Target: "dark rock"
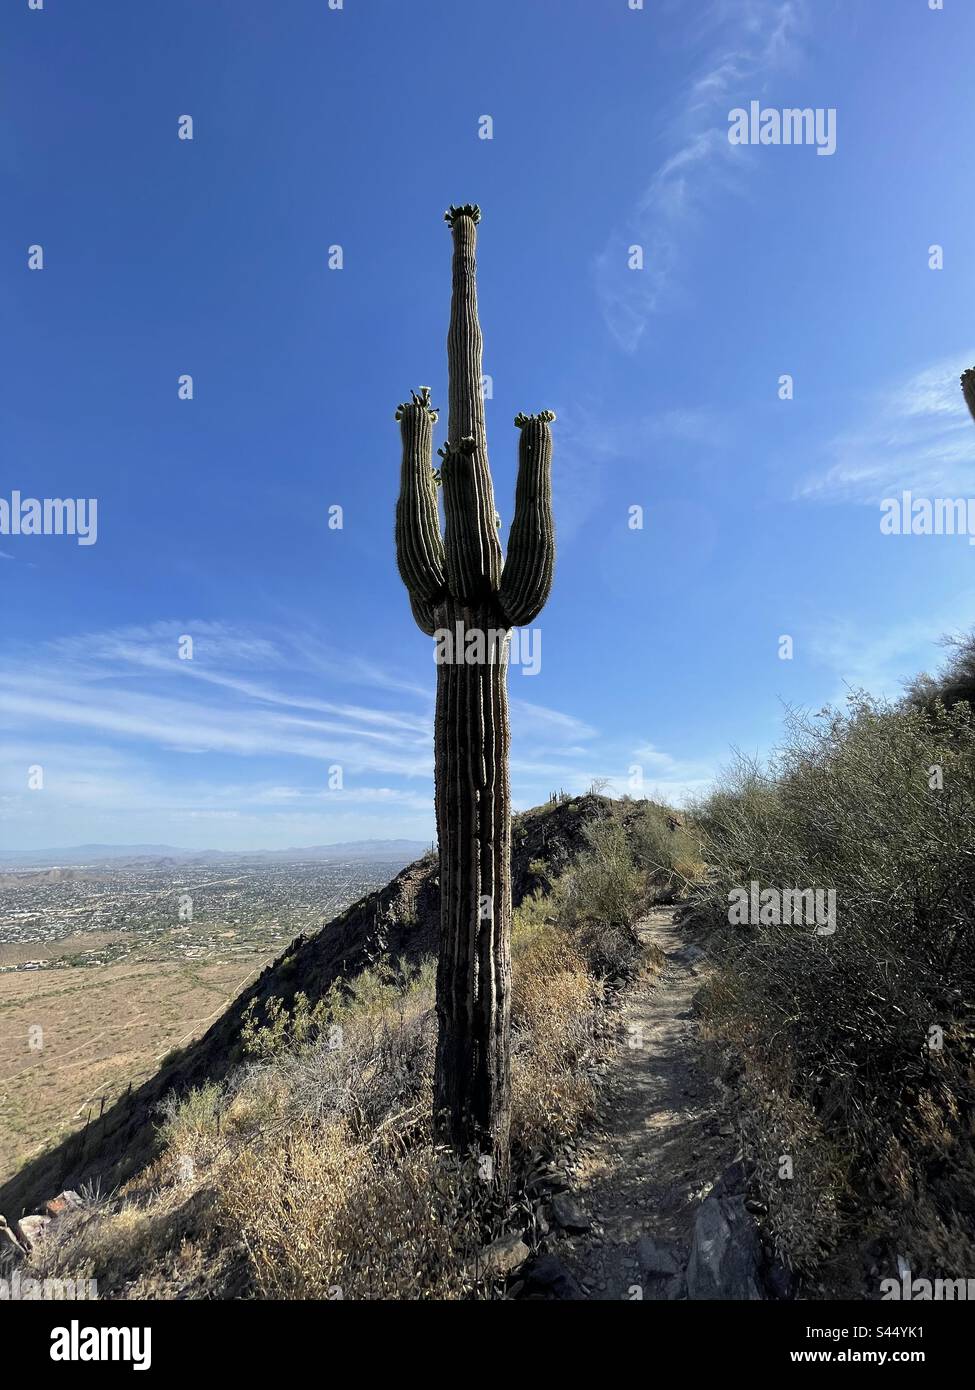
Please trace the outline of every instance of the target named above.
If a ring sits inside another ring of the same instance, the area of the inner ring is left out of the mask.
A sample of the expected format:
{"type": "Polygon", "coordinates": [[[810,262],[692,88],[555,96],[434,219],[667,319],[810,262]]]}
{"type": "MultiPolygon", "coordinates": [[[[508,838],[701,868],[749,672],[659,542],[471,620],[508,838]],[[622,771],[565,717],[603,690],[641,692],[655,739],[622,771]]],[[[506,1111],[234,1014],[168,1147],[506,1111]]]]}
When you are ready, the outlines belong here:
{"type": "Polygon", "coordinates": [[[714,1184],[709,1195],[713,1197],[728,1197],[742,1194],[746,1192],[751,1171],[744,1161],[739,1159],[734,1162],[724,1170],[714,1184]]]}
{"type": "Polygon", "coordinates": [[[565,1172],[555,1167],[544,1167],[535,1172],[529,1179],[526,1185],[529,1192],[533,1194],[544,1192],[562,1192],[567,1190],[570,1185],[569,1180],[565,1172]]]}
{"type": "Polygon", "coordinates": [[[582,1234],[591,1230],[592,1223],[590,1219],[567,1193],[558,1193],[552,1196],[550,1206],[551,1214],[555,1224],[568,1233],[582,1234]]]}
{"type": "Polygon", "coordinates": [[[538,1256],[521,1271],[524,1284],[521,1295],[521,1299],[544,1300],[583,1300],[585,1296],[582,1288],[573,1274],[558,1258],[552,1255],[538,1256]]]}
{"type": "Polygon", "coordinates": [[[760,1301],[763,1297],[760,1269],[761,1247],[757,1226],[740,1197],[721,1197],[712,1192],[701,1205],[694,1224],[690,1257],[687,1270],[687,1297],[692,1300],[719,1300],[760,1301]]]}
{"type": "Polygon", "coordinates": [[[770,1298],[776,1300],[790,1300],[794,1298],[795,1292],[795,1280],[792,1271],[780,1261],[774,1260],[766,1269],[764,1277],[765,1286],[770,1298]]]}
{"type": "Polygon", "coordinates": [[[28,1253],[27,1249],[16,1233],[9,1225],[4,1217],[0,1214],[0,1268],[4,1263],[19,1262],[25,1259],[28,1253]]]}
{"type": "Polygon", "coordinates": [[[680,1271],[680,1263],[673,1249],[649,1236],[642,1236],[637,1245],[637,1255],[642,1272],[649,1277],[675,1277],[680,1271]]]}

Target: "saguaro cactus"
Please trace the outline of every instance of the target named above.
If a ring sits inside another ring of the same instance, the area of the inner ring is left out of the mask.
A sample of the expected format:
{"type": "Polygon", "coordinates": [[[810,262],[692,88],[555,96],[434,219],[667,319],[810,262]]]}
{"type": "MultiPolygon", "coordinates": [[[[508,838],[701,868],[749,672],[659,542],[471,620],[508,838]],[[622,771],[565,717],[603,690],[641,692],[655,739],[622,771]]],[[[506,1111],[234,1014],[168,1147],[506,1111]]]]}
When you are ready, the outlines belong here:
{"type": "Polygon", "coordinates": [[[961,376],[961,385],[964,399],[974,420],[975,418],[975,368],[969,368],[964,371],[961,376]]]}
{"type": "Polygon", "coordinates": [[[437,638],[437,693],[435,727],[436,814],[439,837],[441,932],[437,985],[438,1040],[435,1075],[435,1122],[439,1136],[459,1151],[491,1155],[498,1175],[506,1172],[510,1121],[510,798],[508,776],[509,729],[506,685],[510,629],[534,621],[551,589],[555,549],[551,501],[552,411],[516,417],[520,439],[515,508],[506,561],[502,555],[487,450],[482,382],[482,339],[477,310],[475,253],[479,207],[464,204],[444,214],[453,236],[452,300],[448,337],[449,421],[439,474],[433,468],[432,435],[437,414],[426,386],[397,408],[403,444],[401,486],[396,516],[397,560],[420,630],[437,638]],[[446,533],[440,535],[437,484],[442,484],[446,533]]]}

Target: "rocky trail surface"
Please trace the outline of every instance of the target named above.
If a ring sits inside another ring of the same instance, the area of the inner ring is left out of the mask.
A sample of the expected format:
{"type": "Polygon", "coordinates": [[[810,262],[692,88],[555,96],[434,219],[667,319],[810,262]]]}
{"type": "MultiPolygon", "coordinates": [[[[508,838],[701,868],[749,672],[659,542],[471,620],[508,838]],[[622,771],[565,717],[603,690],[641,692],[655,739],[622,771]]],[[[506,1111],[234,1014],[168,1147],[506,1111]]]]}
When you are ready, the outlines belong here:
{"type": "Polygon", "coordinates": [[[524,1296],[598,1299],[759,1299],[780,1296],[748,1199],[745,1166],[740,1160],[731,1094],[706,1061],[693,999],[710,972],[704,952],[686,937],[671,908],[656,908],[636,926],[641,938],[663,955],[660,973],[640,977],[626,992],[618,1019],[619,1038],[602,1071],[602,1105],[594,1129],[579,1143],[566,1173],[566,1189],[551,1196],[547,1217],[551,1229],[546,1251],[528,1276],[524,1296]]]}

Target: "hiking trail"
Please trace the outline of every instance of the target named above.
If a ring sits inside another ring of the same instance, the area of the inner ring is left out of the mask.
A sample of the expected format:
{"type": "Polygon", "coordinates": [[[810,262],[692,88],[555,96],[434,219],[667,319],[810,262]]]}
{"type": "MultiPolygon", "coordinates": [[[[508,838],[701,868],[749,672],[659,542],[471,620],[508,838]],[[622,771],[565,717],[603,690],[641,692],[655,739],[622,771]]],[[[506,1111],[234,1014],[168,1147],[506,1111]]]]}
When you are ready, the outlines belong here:
{"type": "Polygon", "coordinates": [[[563,1236],[557,1251],[590,1299],[678,1298],[687,1296],[683,1272],[692,1242],[692,1229],[703,1198],[737,1156],[738,1145],[721,1084],[704,1064],[699,1022],[693,1011],[693,997],[710,974],[704,952],[687,938],[670,906],[654,908],[635,925],[641,940],[663,953],[663,969],[641,975],[627,991],[618,1019],[619,1041],[604,1064],[600,1106],[595,1126],[578,1144],[571,1193],[591,1229],[563,1236]]]}

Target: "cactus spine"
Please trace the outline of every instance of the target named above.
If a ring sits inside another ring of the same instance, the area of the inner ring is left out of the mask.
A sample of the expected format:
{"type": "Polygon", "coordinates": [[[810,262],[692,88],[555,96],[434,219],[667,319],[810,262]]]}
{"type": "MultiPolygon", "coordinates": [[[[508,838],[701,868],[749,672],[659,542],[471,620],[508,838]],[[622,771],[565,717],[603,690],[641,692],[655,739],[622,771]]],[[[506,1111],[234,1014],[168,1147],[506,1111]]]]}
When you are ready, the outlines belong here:
{"type": "Polygon", "coordinates": [[[453,238],[452,298],[448,336],[449,404],[448,435],[438,475],[432,465],[432,431],[438,416],[426,387],[397,409],[403,445],[400,495],[396,515],[397,561],[418,627],[439,640],[435,729],[436,813],[439,840],[441,931],[437,984],[438,1035],[434,1103],[437,1134],[458,1151],[490,1155],[501,1179],[507,1170],[510,1106],[510,798],[508,778],[509,732],[506,683],[510,627],[531,622],[542,609],[551,588],[555,550],[551,500],[552,412],[516,417],[520,438],[515,510],[506,560],[502,556],[487,450],[482,383],[482,339],[477,310],[475,251],[479,208],[464,204],[445,213],[453,238]],[[437,483],[442,484],[445,532],[441,538],[437,499],[437,483]]]}

